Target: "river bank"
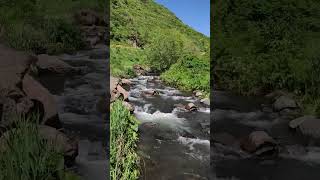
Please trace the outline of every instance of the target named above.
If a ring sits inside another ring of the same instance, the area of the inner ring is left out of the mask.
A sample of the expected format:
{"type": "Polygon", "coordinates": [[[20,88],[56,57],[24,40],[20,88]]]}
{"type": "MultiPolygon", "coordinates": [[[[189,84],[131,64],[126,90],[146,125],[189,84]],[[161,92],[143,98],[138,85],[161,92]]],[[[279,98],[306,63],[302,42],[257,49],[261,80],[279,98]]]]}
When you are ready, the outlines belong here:
{"type": "Polygon", "coordinates": [[[310,116],[303,116],[300,109],[294,100],[283,95],[275,96],[275,98],[257,97],[244,97],[221,91],[213,91],[214,97],[213,105],[214,109],[211,118],[212,131],[211,138],[211,163],[212,179],[266,180],[301,179],[318,179],[319,175],[317,172],[319,168],[319,158],[318,127],[318,118],[310,116]]]}

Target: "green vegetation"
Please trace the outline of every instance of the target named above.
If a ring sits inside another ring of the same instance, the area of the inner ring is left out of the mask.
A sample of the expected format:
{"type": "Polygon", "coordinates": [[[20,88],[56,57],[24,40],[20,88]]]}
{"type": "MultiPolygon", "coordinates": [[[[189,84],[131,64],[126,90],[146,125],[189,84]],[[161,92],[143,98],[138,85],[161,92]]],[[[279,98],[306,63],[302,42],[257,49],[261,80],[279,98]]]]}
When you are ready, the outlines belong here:
{"type": "Polygon", "coordinates": [[[183,90],[190,91],[197,89],[197,90],[201,90],[205,92],[209,92],[210,90],[210,65],[208,61],[202,56],[198,57],[189,55],[179,59],[179,60],[176,64],[172,65],[170,69],[161,75],[161,78],[166,81],[169,85],[176,86],[183,90]]]}
{"type": "Polygon", "coordinates": [[[111,51],[110,56],[110,66],[111,74],[114,76],[125,78],[133,77],[134,75],[133,68],[132,68],[134,64],[142,64],[145,60],[146,56],[143,50],[126,45],[112,45],[110,51],[111,51]]]}
{"type": "Polygon", "coordinates": [[[74,51],[83,47],[84,43],[81,37],[79,28],[75,25],[73,17],[75,12],[82,8],[88,8],[95,9],[99,12],[103,12],[103,9],[106,5],[105,0],[25,0],[2,0],[0,3],[0,38],[7,44],[16,49],[33,52],[38,54],[43,53],[47,53],[51,54],[74,51]]]}
{"type": "Polygon", "coordinates": [[[17,117],[15,121],[15,127],[1,136],[0,143],[1,143],[0,156],[0,180],[10,179],[11,180],[72,180],[70,179],[79,180],[77,176],[64,170],[64,158],[62,153],[52,144],[41,137],[38,131],[38,115],[34,115],[30,117],[17,117]]]}
{"type": "MultiPolygon", "coordinates": [[[[131,69],[134,64],[138,64],[149,67],[152,71],[162,73],[168,71],[173,64],[171,71],[175,71],[181,73],[178,78],[175,73],[169,72],[163,77],[163,80],[182,89],[194,90],[196,89],[209,90],[209,81],[205,81],[208,76],[209,72],[208,68],[201,69],[195,66],[177,66],[185,60],[181,59],[188,55],[197,56],[200,60],[193,64],[198,65],[202,67],[209,64],[209,56],[205,55],[209,53],[209,38],[194,30],[184,24],[171,12],[163,6],[156,3],[152,0],[111,0],[111,44],[113,45],[122,44],[122,46],[117,46],[116,50],[111,50],[111,73],[114,76],[133,76],[131,69]],[[186,70],[189,72],[198,72],[196,77],[192,76],[181,76],[186,70]],[[204,75],[199,82],[199,75],[204,75]],[[176,77],[179,81],[173,81],[176,77]],[[130,45],[132,49],[126,48],[130,45]],[[191,83],[197,83],[192,86],[191,83]]],[[[115,47],[111,46],[111,49],[115,47]]]]}
{"type": "Polygon", "coordinates": [[[111,104],[111,108],[110,121],[111,119],[110,128],[110,163],[111,167],[110,174],[112,180],[134,180],[138,179],[139,173],[138,166],[139,158],[135,151],[136,151],[136,145],[138,138],[138,122],[122,104],[119,100],[111,104]]]}
{"type": "Polygon", "coordinates": [[[214,35],[213,46],[213,52],[214,70],[216,78],[214,83],[221,88],[233,90],[242,94],[256,94],[259,92],[267,92],[280,89],[295,93],[297,97],[301,97],[302,103],[310,105],[306,108],[309,114],[319,112],[320,108],[319,104],[320,90],[320,54],[319,50],[320,44],[320,24],[318,19],[320,18],[320,6],[319,1],[315,0],[301,1],[303,0],[274,0],[266,1],[244,0],[235,1],[229,0],[216,0],[213,11],[213,20],[212,31],[214,35]]]}

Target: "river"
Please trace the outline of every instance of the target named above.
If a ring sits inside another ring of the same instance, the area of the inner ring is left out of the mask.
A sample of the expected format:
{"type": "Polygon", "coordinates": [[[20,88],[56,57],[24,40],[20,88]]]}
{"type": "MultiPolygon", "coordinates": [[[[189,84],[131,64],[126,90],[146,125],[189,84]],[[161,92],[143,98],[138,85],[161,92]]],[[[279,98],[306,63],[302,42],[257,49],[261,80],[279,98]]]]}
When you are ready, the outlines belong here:
{"type": "Polygon", "coordinates": [[[226,133],[234,137],[239,141],[253,131],[265,131],[279,143],[279,156],[268,159],[259,159],[249,156],[235,146],[229,146],[223,145],[217,142],[211,144],[211,180],[225,180],[229,179],[236,180],[313,180],[320,179],[320,150],[319,146],[309,143],[308,139],[301,136],[296,132],[289,129],[288,122],[292,119],[272,111],[272,103],[266,99],[255,97],[246,97],[238,96],[222,91],[213,91],[213,109],[211,123],[211,136],[212,142],[219,134],[226,133]]]}
{"type": "Polygon", "coordinates": [[[129,100],[135,107],[134,115],[140,121],[139,130],[139,135],[138,152],[141,158],[141,171],[142,175],[140,179],[145,180],[151,179],[158,180],[196,179],[208,179],[209,175],[210,153],[209,130],[210,132],[210,108],[202,103],[190,93],[182,92],[174,88],[166,86],[160,81],[158,76],[141,76],[131,79],[132,84],[129,93],[129,100]],[[193,103],[198,107],[198,111],[192,112],[186,110],[179,106],[193,103]],[[158,95],[145,95],[149,90],[153,90],[159,93],[158,95]]]}
{"type": "Polygon", "coordinates": [[[108,170],[109,163],[108,161],[108,149],[109,145],[107,140],[109,136],[108,130],[109,124],[107,121],[107,109],[108,105],[106,100],[108,87],[108,63],[106,59],[108,50],[106,46],[98,46],[97,48],[87,51],[80,51],[74,54],[64,54],[59,56],[60,59],[69,64],[75,67],[80,67],[84,69],[83,73],[65,76],[61,76],[54,74],[49,74],[45,76],[41,76],[40,81],[55,97],[57,104],[59,113],[59,117],[64,129],[68,135],[77,138],[79,142],[79,155],[77,156],[75,164],[71,169],[85,180],[107,180],[109,175],[108,170]]]}

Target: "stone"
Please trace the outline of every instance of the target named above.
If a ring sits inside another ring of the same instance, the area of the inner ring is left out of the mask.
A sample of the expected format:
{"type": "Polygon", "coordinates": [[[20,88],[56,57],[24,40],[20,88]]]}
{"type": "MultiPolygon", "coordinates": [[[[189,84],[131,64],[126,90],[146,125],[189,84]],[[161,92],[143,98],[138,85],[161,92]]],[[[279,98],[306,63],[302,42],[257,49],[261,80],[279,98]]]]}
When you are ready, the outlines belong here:
{"type": "Polygon", "coordinates": [[[191,111],[197,111],[197,109],[198,109],[196,105],[192,103],[188,103],[185,107],[186,110],[191,111]]]}
{"type": "Polygon", "coordinates": [[[252,153],[258,150],[264,145],[271,146],[275,146],[276,144],[275,140],[265,132],[263,131],[255,131],[251,133],[250,133],[248,137],[241,143],[241,148],[248,152],[252,153]]]}
{"type": "MultiPolygon", "coordinates": [[[[313,138],[318,139],[320,138],[320,119],[314,118],[305,118],[305,120],[304,121],[300,120],[302,121],[298,127],[298,128],[303,135],[308,136],[313,138]]],[[[294,127],[294,123],[290,124],[294,127]]],[[[297,122],[299,121],[295,121],[297,122]]],[[[299,123],[295,123],[297,124],[299,123]]]]}
{"type": "Polygon", "coordinates": [[[76,71],[76,69],[58,58],[59,57],[54,56],[50,56],[46,54],[40,54],[42,55],[38,55],[38,60],[36,64],[39,71],[42,72],[47,72],[61,74],[65,74],[70,73],[76,71]]]}
{"type": "Polygon", "coordinates": [[[287,108],[290,109],[295,109],[299,108],[298,105],[295,100],[287,96],[281,96],[274,102],[273,107],[273,109],[277,112],[278,112],[282,110],[287,108]]]}
{"type": "Polygon", "coordinates": [[[316,119],[316,117],[314,116],[304,116],[300,117],[290,121],[289,123],[289,127],[294,129],[301,125],[303,122],[311,119],[316,119]]]}
{"type": "Polygon", "coordinates": [[[155,90],[145,90],[147,91],[143,91],[143,92],[145,95],[154,96],[159,94],[160,93],[155,90]]]}
{"type": "Polygon", "coordinates": [[[30,75],[26,75],[23,80],[22,85],[23,90],[26,95],[29,99],[39,101],[43,105],[44,115],[42,122],[42,123],[53,127],[60,128],[62,126],[58,118],[58,114],[57,107],[55,100],[52,94],[38,82],[32,77],[30,75]]]}
{"type": "Polygon", "coordinates": [[[119,85],[118,85],[116,89],[120,95],[119,97],[123,96],[122,97],[122,100],[127,101],[128,101],[129,94],[128,91],[127,91],[119,85]]]}
{"type": "Polygon", "coordinates": [[[122,101],[122,104],[131,112],[129,113],[133,113],[135,108],[134,107],[133,105],[128,102],[124,101],[122,101]]]}
{"type": "Polygon", "coordinates": [[[200,97],[204,95],[203,94],[201,91],[195,91],[193,92],[196,97],[200,97]]]}
{"type": "Polygon", "coordinates": [[[9,97],[16,99],[23,97],[23,93],[20,88],[23,77],[29,72],[31,66],[35,65],[37,58],[34,56],[18,51],[16,51],[12,49],[0,44],[0,96],[9,97]]]}
{"type": "Polygon", "coordinates": [[[210,106],[210,99],[208,98],[203,98],[205,99],[201,99],[200,102],[208,106],[210,106]]]}

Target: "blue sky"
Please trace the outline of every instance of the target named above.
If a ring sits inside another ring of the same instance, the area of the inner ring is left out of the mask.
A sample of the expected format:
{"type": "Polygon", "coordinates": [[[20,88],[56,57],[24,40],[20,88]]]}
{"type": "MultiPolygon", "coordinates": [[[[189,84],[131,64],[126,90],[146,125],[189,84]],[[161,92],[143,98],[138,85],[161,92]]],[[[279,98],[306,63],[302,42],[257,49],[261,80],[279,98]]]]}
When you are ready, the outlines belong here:
{"type": "Polygon", "coordinates": [[[202,33],[206,35],[206,36],[210,36],[210,0],[156,0],[156,2],[163,5],[171,11],[176,14],[176,16],[180,19],[186,24],[188,25],[197,31],[202,33]]]}

